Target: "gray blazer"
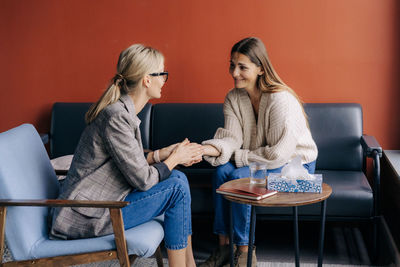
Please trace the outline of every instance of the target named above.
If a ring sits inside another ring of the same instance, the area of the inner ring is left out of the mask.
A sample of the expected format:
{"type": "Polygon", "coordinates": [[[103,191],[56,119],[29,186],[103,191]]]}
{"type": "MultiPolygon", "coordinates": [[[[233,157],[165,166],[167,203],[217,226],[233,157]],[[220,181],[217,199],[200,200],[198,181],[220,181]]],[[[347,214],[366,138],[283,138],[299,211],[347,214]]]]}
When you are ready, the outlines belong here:
{"type": "MultiPolygon", "coordinates": [[[[170,175],[170,171],[165,164],[161,163],[150,166],[144,156],[139,125],[140,121],[136,114],[132,99],[127,95],[122,95],[120,100],[101,111],[95,120],[88,125],[83,132],[78,145],[68,174],[61,188],[59,199],[84,200],[111,200],[115,201],[122,200],[134,189],[145,191],[170,175]]],[[[49,237],[65,239],[83,238],[106,235],[113,232],[108,209],[80,207],[52,208],[52,225],[49,237]]]]}

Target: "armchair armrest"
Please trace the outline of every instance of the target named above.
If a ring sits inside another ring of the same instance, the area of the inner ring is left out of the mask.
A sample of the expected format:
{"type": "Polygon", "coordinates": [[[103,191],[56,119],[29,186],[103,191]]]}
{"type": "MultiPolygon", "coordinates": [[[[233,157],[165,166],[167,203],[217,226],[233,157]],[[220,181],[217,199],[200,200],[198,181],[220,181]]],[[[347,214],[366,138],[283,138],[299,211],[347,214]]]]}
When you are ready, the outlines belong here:
{"type": "Polygon", "coordinates": [[[379,157],[382,157],[382,149],[380,145],[377,141],[374,136],[364,135],[363,134],[360,141],[364,151],[365,152],[367,157],[374,157],[374,151],[376,151],[377,152],[379,157]]]}
{"type": "Polygon", "coordinates": [[[70,200],[48,199],[0,199],[0,207],[5,206],[45,206],[52,207],[50,206],[65,207],[83,207],[104,208],[123,208],[129,204],[129,202],[123,201],[102,201],[80,200],[70,200]]]}
{"type": "MultiPolygon", "coordinates": [[[[77,207],[109,208],[110,216],[113,229],[118,259],[122,266],[129,266],[129,258],[127,252],[127,246],[126,242],[121,208],[125,207],[130,202],[122,201],[107,201],[69,200],[47,199],[0,199],[0,255],[3,255],[3,246],[5,237],[4,233],[6,222],[7,206],[40,206],[77,207]]],[[[33,261],[33,263],[40,262],[38,265],[47,265],[54,262],[57,263],[57,262],[65,264],[65,260],[64,257],[54,257],[52,258],[41,259],[33,261]]],[[[96,255],[92,257],[101,257],[96,255]]],[[[114,259],[109,257],[108,257],[108,259],[114,259]]],[[[106,253],[114,252],[112,251],[106,253]]],[[[0,264],[2,267],[1,261],[0,264]]]]}

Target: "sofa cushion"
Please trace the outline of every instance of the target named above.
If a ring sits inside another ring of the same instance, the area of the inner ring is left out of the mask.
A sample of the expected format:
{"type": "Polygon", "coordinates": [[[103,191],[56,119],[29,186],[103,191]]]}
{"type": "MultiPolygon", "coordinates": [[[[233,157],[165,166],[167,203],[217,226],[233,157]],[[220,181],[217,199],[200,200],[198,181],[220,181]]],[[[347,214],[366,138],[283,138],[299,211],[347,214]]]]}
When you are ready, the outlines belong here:
{"type": "MultiPolygon", "coordinates": [[[[72,161],[73,157],[72,153],[71,155],[67,155],[51,159],[51,163],[53,167],[56,172],[57,173],[57,171],[68,171],[70,168],[72,161]]],[[[57,174],[57,176],[59,180],[62,180],[66,178],[66,175],[59,175],[57,174]]]]}
{"type": "MultiPolygon", "coordinates": [[[[323,181],[332,187],[332,194],[327,201],[327,216],[336,218],[351,217],[368,218],[373,215],[373,197],[372,190],[363,172],[359,171],[346,171],[324,170],[318,170],[317,172],[323,174],[323,181]]],[[[181,170],[187,175],[190,185],[192,197],[192,211],[194,214],[203,213],[210,213],[214,212],[212,194],[212,174],[215,169],[196,169],[182,168],[181,170]]],[[[257,214],[261,215],[292,215],[292,208],[271,208],[257,207],[257,214]]],[[[310,205],[302,206],[298,208],[299,215],[306,216],[315,216],[320,214],[320,203],[310,205]]]]}

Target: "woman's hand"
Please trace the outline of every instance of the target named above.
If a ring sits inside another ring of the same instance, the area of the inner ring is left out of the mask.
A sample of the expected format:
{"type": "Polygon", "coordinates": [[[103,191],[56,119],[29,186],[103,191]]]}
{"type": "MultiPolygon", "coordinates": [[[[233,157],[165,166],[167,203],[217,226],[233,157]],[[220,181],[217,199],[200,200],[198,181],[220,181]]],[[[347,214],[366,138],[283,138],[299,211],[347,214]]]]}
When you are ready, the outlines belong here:
{"type": "Polygon", "coordinates": [[[183,166],[188,167],[193,165],[194,164],[201,162],[203,160],[202,156],[204,155],[204,148],[200,145],[196,143],[190,143],[193,144],[197,145],[197,147],[201,149],[201,154],[200,154],[194,159],[185,163],[182,163],[183,166]]]}
{"type": "Polygon", "coordinates": [[[189,166],[202,160],[202,156],[204,152],[204,150],[202,146],[196,143],[190,143],[188,139],[187,138],[182,142],[178,144],[177,144],[175,148],[170,155],[164,162],[169,168],[171,171],[176,165],[181,164],[183,164],[187,166],[189,166]]]}
{"type": "Polygon", "coordinates": [[[160,150],[160,160],[163,161],[169,157],[170,155],[174,150],[180,143],[175,143],[177,144],[173,144],[169,146],[165,147],[161,149],[160,150]]]}
{"type": "Polygon", "coordinates": [[[200,145],[196,143],[190,143],[190,141],[186,138],[183,142],[177,145],[175,150],[172,152],[175,153],[179,156],[179,163],[177,164],[190,164],[189,166],[195,162],[198,162],[202,160],[202,156],[204,152],[203,147],[200,145]]]}

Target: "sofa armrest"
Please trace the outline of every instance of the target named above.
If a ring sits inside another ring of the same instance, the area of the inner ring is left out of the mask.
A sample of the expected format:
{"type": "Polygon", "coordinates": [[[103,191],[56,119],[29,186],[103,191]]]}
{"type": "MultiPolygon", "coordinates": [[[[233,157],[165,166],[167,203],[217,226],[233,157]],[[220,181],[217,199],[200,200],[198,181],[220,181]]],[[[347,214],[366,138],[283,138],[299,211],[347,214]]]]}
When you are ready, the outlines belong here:
{"type": "Polygon", "coordinates": [[[43,143],[43,144],[47,144],[49,141],[49,134],[40,134],[41,139],[43,143]]]}
{"type": "Polygon", "coordinates": [[[374,157],[374,151],[376,151],[377,152],[379,157],[382,157],[382,149],[380,145],[377,141],[374,136],[367,135],[363,135],[361,138],[361,144],[365,153],[367,157],[374,157]]]}
{"type": "Polygon", "coordinates": [[[374,137],[374,136],[363,135],[361,138],[361,144],[363,148],[364,152],[366,156],[373,159],[373,184],[372,189],[373,187],[374,205],[374,216],[376,217],[380,215],[380,159],[382,156],[382,148],[374,137]]]}

